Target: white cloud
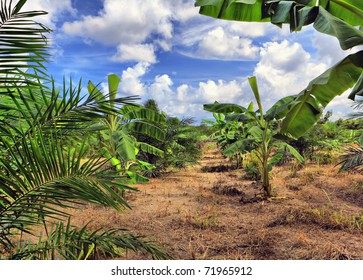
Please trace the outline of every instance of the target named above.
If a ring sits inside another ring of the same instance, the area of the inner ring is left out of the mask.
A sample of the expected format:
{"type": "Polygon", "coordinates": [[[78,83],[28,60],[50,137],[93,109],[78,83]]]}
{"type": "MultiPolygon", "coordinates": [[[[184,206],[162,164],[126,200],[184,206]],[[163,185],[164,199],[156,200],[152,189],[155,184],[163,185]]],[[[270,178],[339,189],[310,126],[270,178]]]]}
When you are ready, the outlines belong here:
{"type": "Polygon", "coordinates": [[[67,13],[74,15],[76,14],[76,10],[72,6],[71,0],[30,0],[32,1],[27,1],[22,10],[22,11],[31,10],[43,10],[48,12],[48,14],[44,16],[37,18],[37,21],[41,22],[50,28],[54,28],[57,21],[62,14],[67,13]]]}
{"type": "Polygon", "coordinates": [[[269,33],[271,33],[276,32],[278,27],[275,26],[270,23],[266,23],[244,22],[227,22],[229,23],[225,25],[229,30],[229,31],[239,35],[252,38],[256,38],[265,36],[269,33]]]}
{"type": "Polygon", "coordinates": [[[173,82],[169,76],[165,74],[164,75],[156,76],[152,84],[149,86],[148,91],[151,96],[155,99],[159,101],[162,100],[171,99],[175,97],[173,93],[173,89],[171,88],[173,84],[173,82]]]}
{"type": "Polygon", "coordinates": [[[65,23],[62,28],[66,34],[77,36],[107,45],[130,44],[142,43],[149,38],[151,34],[156,34],[165,38],[171,38],[173,27],[170,19],[172,16],[171,10],[160,0],[147,1],[139,0],[127,1],[129,0],[105,0],[103,8],[97,16],[84,16],[81,20],[65,23]]]}
{"type": "Polygon", "coordinates": [[[312,79],[321,74],[327,69],[327,65],[323,63],[315,61],[311,58],[310,54],[305,51],[299,43],[291,43],[286,40],[279,43],[273,42],[265,43],[261,49],[260,54],[261,58],[255,69],[254,73],[260,82],[261,92],[265,92],[267,98],[272,100],[281,98],[285,96],[298,93],[307,86],[312,79]]]}
{"type": "Polygon", "coordinates": [[[341,49],[337,39],[335,37],[324,34],[319,32],[315,32],[312,41],[313,45],[317,50],[317,55],[319,60],[325,63],[330,66],[331,66],[341,60],[348,55],[362,49],[362,47],[356,47],[346,51],[344,51],[341,49]]]}
{"type": "Polygon", "coordinates": [[[351,90],[348,90],[341,95],[336,97],[329,103],[325,109],[325,111],[333,111],[332,120],[336,120],[340,118],[347,118],[350,113],[353,113],[353,109],[354,101],[348,99],[349,93],[350,95],[351,90]]]}
{"type": "Polygon", "coordinates": [[[145,86],[140,80],[143,75],[145,75],[149,68],[150,64],[148,63],[139,63],[134,66],[135,67],[130,67],[123,71],[121,77],[121,81],[120,88],[123,93],[129,95],[139,95],[141,96],[145,94],[145,86]]]}
{"type": "Polygon", "coordinates": [[[232,36],[224,31],[223,27],[217,27],[216,29],[209,31],[199,44],[198,49],[198,53],[200,57],[204,57],[210,59],[235,60],[245,60],[256,59],[259,49],[257,46],[254,46],[252,40],[244,38],[237,36],[232,36]]]}
{"type": "Polygon", "coordinates": [[[166,4],[171,6],[170,7],[173,11],[173,19],[181,22],[184,23],[193,19],[200,17],[198,8],[194,7],[194,0],[177,0],[169,1],[171,0],[166,0],[166,4]]]}
{"type": "Polygon", "coordinates": [[[140,44],[126,45],[122,44],[118,46],[117,50],[117,54],[115,54],[112,58],[113,61],[122,62],[133,61],[140,62],[155,63],[156,61],[156,57],[154,48],[152,44],[140,44]]]}

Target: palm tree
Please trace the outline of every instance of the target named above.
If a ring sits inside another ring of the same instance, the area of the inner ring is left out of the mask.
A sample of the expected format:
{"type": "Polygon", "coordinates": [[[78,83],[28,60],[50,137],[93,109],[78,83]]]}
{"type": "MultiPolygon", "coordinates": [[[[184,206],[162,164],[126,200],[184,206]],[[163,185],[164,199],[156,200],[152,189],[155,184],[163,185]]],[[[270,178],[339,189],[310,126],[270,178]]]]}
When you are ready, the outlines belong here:
{"type": "MultiPolygon", "coordinates": [[[[357,143],[346,148],[346,153],[341,156],[341,161],[337,164],[341,166],[339,172],[346,171],[351,171],[362,172],[363,168],[363,131],[357,140],[357,143]]],[[[357,112],[350,114],[351,118],[356,119],[360,119],[363,117],[363,113],[361,111],[363,107],[363,99],[360,99],[355,102],[354,110],[360,110],[360,112],[357,112]]]]}
{"type": "Polygon", "coordinates": [[[135,190],[126,185],[127,178],[104,167],[107,162],[100,154],[88,154],[87,139],[95,129],[95,125],[110,116],[117,116],[120,106],[132,103],[135,98],[114,98],[111,103],[110,98],[100,99],[98,92],[93,92],[87,96],[82,95],[81,81],[76,87],[70,80],[69,85],[64,81],[62,90],[57,89],[53,80],[49,86],[44,86],[46,73],[43,63],[48,55],[46,49],[46,40],[43,33],[50,31],[45,27],[29,19],[45,12],[19,12],[26,0],[20,0],[14,7],[11,2],[3,1],[0,7],[1,25],[1,44],[13,44],[7,49],[2,45],[1,58],[11,57],[15,63],[10,65],[1,62],[1,71],[0,107],[0,258],[15,259],[82,259],[97,258],[102,254],[108,257],[124,256],[128,250],[140,251],[150,254],[153,258],[162,259],[170,257],[146,238],[129,233],[123,229],[96,230],[90,233],[86,227],[79,229],[72,227],[68,210],[87,203],[102,205],[121,211],[129,206],[125,200],[117,194],[119,190],[135,190]],[[32,72],[20,71],[18,67],[26,67],[36,70],[32,72]],[[43,234],[36,241],[37,232],[43,224],[43,234]],[[34,237],[24,241],[24,233],[34,237]]]}

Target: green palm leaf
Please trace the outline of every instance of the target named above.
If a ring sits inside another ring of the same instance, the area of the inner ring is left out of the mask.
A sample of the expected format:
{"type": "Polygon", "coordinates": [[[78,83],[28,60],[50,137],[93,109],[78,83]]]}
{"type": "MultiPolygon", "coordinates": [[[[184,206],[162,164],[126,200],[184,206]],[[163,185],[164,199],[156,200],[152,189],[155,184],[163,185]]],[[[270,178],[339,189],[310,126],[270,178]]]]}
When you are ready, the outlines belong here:
{"type": "Polygon", "coordinates": [[[91,232],[87,230],[87,225],[80,229],[73,228],[68,219],[68,223],[60,222],[54,226],[47,238],[40,237],[37,243],[29,241],[22,243],[16,248],[15,252],[10,255],[9,259],[16,260],[22,260],[26,259],[35,260],[62,259],[69,260],[109,258],[123,258],[127,256],[128,251],[141,252],[150,255],[154,259],[170,259],[169,255],[162,251],[150,241],[143,236],[137,236],[130,233],[126,230],[121,228],[108,229],[108,230],[99,229],[91,232]]]}
{"type": "Polygon", "coordinates": [[[347,148],[345,154],[341,156],[341,161],[336,165],[341,165],[339,172],[346,171],[354,171],[361,172],[363,169],[363,148],[360,146],[352,146],[348,148],[347,148]]]}
{"type": "Polygon", "coordinates": [[[57,218],[68,215],[63,210],[76,204],[87,202],[109,206],[119,210],[130,206],[116,193],[125,189],[135,190],[123,184],[127,179],[117,175],[103,168],[106,161],[99,158],[85,160],[86,150],[86,141],[74,147],[63,146],[61,140],[54,134],[45,138],[40,131],[34,131],[32,136],[27,137],[18,145],[14,145],[2,137],[0,139],[8,151],[9,157],[0,157],[0,242],[7,243],[6,237],[9,229],[28,230],[29,226],[39,223],[40,219],[57,218]]]}
{"type": "MultiPolygon", "coordinates": [[[[0,30],[1,34],[0,43],[0,88],[7,88],[10,83],[17,83],[17,86],[27,86],[37,84],[37,80],[25,79],[20,69],[31,69],[40,71],[44,74],[45,67],[44,64],[47,60],[48,55],[47,50],[47,40],[44,35],[50,31],[48,28],[41,24],[34,21],[30,18],[47,14],[45,11],[36,11],[20,12],[26,1],[24,0],[18,1],[16,5],[13,5],[13,1],[1,0],[0,13],[0,30]]],[[[25,74],[30,78],[32,74],[25,74]]]]}

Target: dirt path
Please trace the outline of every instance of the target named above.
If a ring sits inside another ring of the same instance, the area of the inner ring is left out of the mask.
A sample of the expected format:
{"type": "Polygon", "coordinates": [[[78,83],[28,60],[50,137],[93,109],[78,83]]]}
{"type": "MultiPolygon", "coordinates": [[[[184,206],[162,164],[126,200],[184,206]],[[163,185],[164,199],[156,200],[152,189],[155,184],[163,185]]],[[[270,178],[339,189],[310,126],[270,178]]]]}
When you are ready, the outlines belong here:
{"type": "MultiPolygon", "coordinates": [[[[206,146],[200,165],[180,171],[173,171],[160,178],[152,179],[149,183],[137,186],[140,192],[129,194],[127,198],[133,210],[120,213],[99,207],[89,207],[79,211],[75,217],[80,224],[93,219],[92,227],[122,227],[138,234],[152,236],[174,259],[363,259],[363,250],[361,229],[363,228],[363,189],[358,187],[363,184],[363,176],[355,175],[337,174],[333,165],[306,167],[294,174],[288,167],[279,167],[274,169],[272,182],[276,187],[275,191],[286,199],[245,204],[240,203],[241,196],[250,196],[259,191],[253,182],[243,180],[241,171],[215,172],[202,172],[203,166],[221,166],[227,163],[213,146],[206,146]],[[226,192],[220,191],[232,188],[239,192],[226,192]]],[[[141,259],[143,255],[127,255],[128,258],[141,259]]]]}

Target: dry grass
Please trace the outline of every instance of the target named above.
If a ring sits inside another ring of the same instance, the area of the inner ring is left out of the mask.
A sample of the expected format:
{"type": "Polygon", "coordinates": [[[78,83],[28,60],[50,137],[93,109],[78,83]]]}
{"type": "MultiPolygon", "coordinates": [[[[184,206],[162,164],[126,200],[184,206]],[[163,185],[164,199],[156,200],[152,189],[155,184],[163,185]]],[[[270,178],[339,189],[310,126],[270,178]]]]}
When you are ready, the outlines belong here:
{"type": "MultiPolygon", "coordinates": [[[[124,227],[138,234],[151,236],[170,254],[176,259],[363,259],[362,241],[363,219],[363,176],[358,174],[338,174],[335,165],[310,165],[298,168],[293,165],[275,167],[272,173],[272,182],[276,196],[284,198],[243,204],[239,201],[253,198],[261,191],[258,184],[251,181],[242,180],[242,171],[230,168],[212,169],[216,166],[231,166],[210,143],[204,150],[204,158],[200,161],[200,165],[180,171],[172,171],[161,178],[153,179],[147,184],[137,186],[140,192],[126,195],[132,209],[122,213],[100,207],[89,206],[74,212],[73,222],[81,226],[90,221],[93,228],[124,227]]],[[[133,254],[126,256],[130,259],[143,259],[144,255],[133,254]]]]}

